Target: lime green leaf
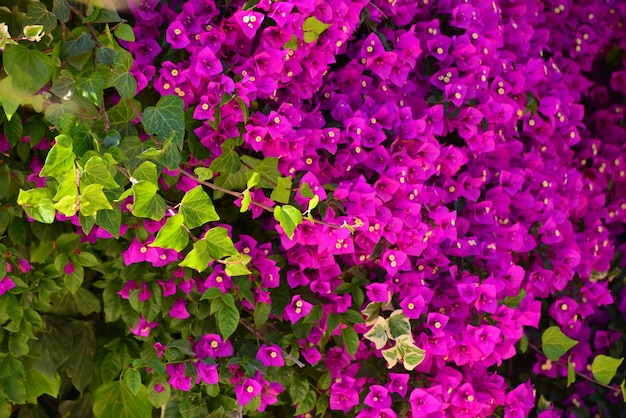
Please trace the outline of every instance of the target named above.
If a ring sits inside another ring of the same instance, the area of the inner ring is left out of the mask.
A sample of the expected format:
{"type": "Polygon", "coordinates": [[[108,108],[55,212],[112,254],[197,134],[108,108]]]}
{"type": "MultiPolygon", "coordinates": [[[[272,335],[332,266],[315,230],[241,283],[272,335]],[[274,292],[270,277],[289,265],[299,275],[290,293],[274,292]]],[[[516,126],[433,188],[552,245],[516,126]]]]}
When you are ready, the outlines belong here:
{"type": "Polygon", "coordinates": [[[127,387],[133,395],[137,395],[138,392],[142,386],[141,381],[141,376],[138,370],[131,368],[129,368],[124,371],[123,379],[127,387]]]}
{"type": "Polygon", "coordinates": [[[621,384],[620,383],[621,394],[622,392],[623,401],[626,402],[626,380],[623,380],[621,384]]]}
{"type": "Polygon", "coordinates": [[[248,275],[252,273],[246,266],[251,261],[251,257],[245,254],[240,254],[231,256],[225,259],[226,264],[225,269],[226,274],[232,277],[240,276],[244,276],[248,275]]]}
{"type": "Polygon", "coordinates": [[[187,246],[189,239],[188,233],[183,226],[184,217],[180,213],[168,218],[163,227],[159,231],[154,242],[148,245],[153,247],[168,248],[174,249],[175,251],[180,252],[187,246]]]}
{"type": "Polygon", "coordinates": [[[144,111],[142,118],[142,123],[147,133],[154,135],[163,142],[167,139],[173,136],[173,139],[179,150],[183,148],[183,140],[185,131],[184,116],[184,102],[179,96],[169,95],[160,99],[155,106],[147,107],[144,111]]]}
{"type": "MultiPolygon", "coordinates": [[[[237,328],[239,323],[240,315],[239,310],[232,304],[224,302],[226,300],[223,298],[222,300],[223,302],[217,311],[215,317],[217,326],[219,331],[221,335],[225,340],[233,334],[237,328]]],[[[228,296],[232,296],[227,294],[228,296]]]]}
{"type": "Polygon", "coordinates": [[[410,350],[406,350],[403,359],[403,365],[406,370],[411,371],[415,369],[419,364],[421,364],[425,357],[425,352],[421,349],[417,347],[410,350]]]}
{"type": "Polygon", "coordinates": [[[40,173],[40,177],[48,176],[59,177],[65,175],[67,171],[74,168],[75,155],[72,151],[72,146],[71,139],[65,135],[59,135],[56,139],[57,141],[48,154],[43,168],[40,173]]]}
{"type": "Polygon", "coordinates": [[[201,185],[200,185],[185,193],[180,205],[180,213],[185,217],[185,225],[190,229],[199,227],[210,221],[216,221],[220,219],[210,198],[201,185]]]}
{"type": "Polygon", "coordinates": [[[148,161],[144,161],[134,172],[133,170],[132,176],[135,180],[140,181],[146,181],[158,186],[158,177],[156,165],[153,163],[148,161]]]}
{"type": "Polygon", "coordinates": [[[192,268],[199,272],[203,271],[208,267],[208,263],[214,259],[209,253],[208,244],[205,239],[197,241],[193,244],[193,249],[189,252],[183,261],[179,263],[179,266],[184,267],[192,268]]]}
{"type": "Polygon", "coordinates": [[[302,213],[296,208],[290,205],[284,205],[275,207],[274,212],[274,217],[280,224],[283,230],[289,239],[293,239],[294,232],[298,225],[302,224],[302,213]]]}
{"type": "Polygon", "coordinates": [[[81,177],[81,184],[86,184],[84,185],[95,183],[100,184],[106,188],[116,188],[120,186],[114,179],[109,168],[109,163],[100,156],[93,156],[85,163],[84,171],[81,177]]]}
{"type": "Polygon", "coordinates": [[[259,185],[261,178],[259,173],[255,171],[252,174],[248,180],[247,183],[247,189],[251,189],[256,186],[259,185]]]}
{"type": "Polygon", "coordinates": [[[571,361],[571,354],[568,358],[567,366],[568,370],[567,379],[567,386],[568,388],[571,384],[575,383],[576,378],[576,374],[574,365],[571,361]]]}
{"type": "Polygon", "coordinates": [[[234,245],[231,239],[228,235],[228,229],[221,227],[216,227],[209,230],[202,239],[207,242],[207,249],[211,257],[215,259],[220,259],[229,256],[239,254],[234,245]]]}
{"type": "Polygon", "coordinates": [[[75,215],[78,210],[78,194],[72,194],[64,196],[57,202],[52,206],[57,210],[64,215],[69,217],[75,215]]]}
{"type": "Polygon", "coordinates": [[[272,189],[275,185],[267,180],[273,181],[272,182],[280,176],[280,172],[278,169],[278,158],[272,157],[267,157],[261,160],[244,154],[241,158],[242,163],[253,169],[254,172],[258,173],[261,177],[259,184],[259,187],[272,189]]]}
{"type": "Polygon", "coordinates": [[[319,202],[319,197],[318,195],[314,195],[313,198],[310,199],[308,203],[307,213],[309,213],[318,206],[319,202]]]}
{"type": "Polygon", "coordinates": [[[56,212],[51,199],[51,192],[46,188],[36,188],[25,191],[20,189],[17,201],[18,204],[22,206],[27,215],[40,222],[49,224],[54,221],[56,212]]]}
{"type": "Polygon", "coordinates": [[[306,43],[310,43],[316,41],[319,37],[330,25],[324,23],[320,21],[315,17],[311,16],[306,19],[303,24],[304,40],[306,43]]]}
{"type": "Polygon", "coordinates": [[[146,388],[142,385],[135,396],[121,381],[113,381],[98,387],[94,394],[93,412],[96,418],[107,418],[111,417],[122,418],[151,418],[153,407],[148,398],[146,388]]]}
{"type": "Polygon", "coordinates": [[[269,318],[271,311],[271,305],[263,302],[258,302],[255,307],[254,312],[254,323],[257,328],[265,324],[269,318]]]}
{"type": "Polygon", "coordinates": [[[280,177],[280,175],[277,179],[277,184],[270,194],[270,197],[273,201],[286,204],[289,203],[291,196],[292,178],[291,176],[285,177],[280,177]]]}
{"type": "Polygon", "coordinates": [[[619,367],[622,363],[624,359],[620,358],[616,359],[605,355],[597,355],[594,359],[592,363],[591,368],[594,378],[599,382],[603,384],[608,385],[615,376],[619,367]]]}
{"type": "Polygon", "coordinates": [[[3,60],[5,72],[12,77],[14,86],[29,94],[34,94],[50,81],[53,74],[53,68],[52,60],[44,53],[36,49],[30,49],[23,45],[8,45],[3,52],[3,60]]]}
{"type": "Polygon", "coordinates": [[[84,216],[91,216],[96,215],[99,210],[106,209],[113,209],[107,197],[103,192],[103,184],[91,184],[81,189],[80,213],[84,216]]]}
{"type": "Polygon", "coordinates": [[[157,221],[162,219],[165,214],[166,204],[163,198],[157,194],[157,186],[151,182],[145,181],[140,181],[132,187],[134,198],[134,202],[132,210],[133,215],[140,217],[152,219],[157,221]]]}
{"type": "Polygon", "coordinates": [[[213,178],[213,174],[212,170],[209,169],[204,167],[198,167],[194,169],[195,176],[196,175],[200,181],[207,181],[212,179],[213,178]]]}
{"type": "Polygon", "coordinates": [[[243,196],[241,204],[240,212],[243,213],[247,211],[252,201],[251,197],[251,193],[249,189],[247,189],[243,191],[243,196]]]}
{"type": "Polygon", "coordinates": [[[298,49],[298,38],[294,35],[292,35],[290,40],[288,41],[283,45],[283,49],[289,49],[295,51],[298,49]]]}
{"type": "Polygon", "coordinates": [[[551,326],[542,334],[542,349],[547,358],[553,361],[558,361],[560,357],[566,353],[571,348],[579,342],[568,337],[560,330],[558,326],[551,326]]]}
{"type": "Polygon", "coordinates": [[[358,336],[353,327],[348,326],[341,331],[342,339],[348,352],[353,356],[355,354],[359,347],[360,340],[358,336]]]}
{"type": "Polygon", "coordinates": [[[400,309],[393,312],[387,321],[388,323],[389,334],[391,338],[395,339],[402,335],[406,335],[410,334],[411,330],[410,322],[408,317],[406,317],[401,309],[400,309]]]}
{"type": "Polygon", "coordinates": [[[115,36],[119,39],[126,41],[133,42],[135,41],[135,36],[133,30],[131,26],[127,24],[123,24],[119,26],[114,30],[114,32],[115,36]]]}
{"type": "Polygon", "coordinates": [[[367,339],[373,342],[378,350],[382,349],[388,341],[387,326],[387,322],[385,318],[378,316],[372,328],[363,336],[367,339]]]}

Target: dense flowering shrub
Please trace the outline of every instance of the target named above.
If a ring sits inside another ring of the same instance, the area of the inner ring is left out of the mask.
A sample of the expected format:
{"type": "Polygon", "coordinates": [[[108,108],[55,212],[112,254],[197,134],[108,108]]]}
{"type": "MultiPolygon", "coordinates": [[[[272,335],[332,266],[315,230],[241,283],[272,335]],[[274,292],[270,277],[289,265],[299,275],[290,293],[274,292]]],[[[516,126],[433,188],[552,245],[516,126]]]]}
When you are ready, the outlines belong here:
{"type": "Polygon", "coordinates": [[[349,1],[131,1],[114,9],[97,2],[16,2],[0,12],[0,47],[2,51],[0,167],[0,278],[0,374],[1,416],[153,416],[182,416],[523,417],[617,416],[626,396],[622,363],[626,307],[620,266],[626,211],[624,4],[617,1],[349,1]]]}

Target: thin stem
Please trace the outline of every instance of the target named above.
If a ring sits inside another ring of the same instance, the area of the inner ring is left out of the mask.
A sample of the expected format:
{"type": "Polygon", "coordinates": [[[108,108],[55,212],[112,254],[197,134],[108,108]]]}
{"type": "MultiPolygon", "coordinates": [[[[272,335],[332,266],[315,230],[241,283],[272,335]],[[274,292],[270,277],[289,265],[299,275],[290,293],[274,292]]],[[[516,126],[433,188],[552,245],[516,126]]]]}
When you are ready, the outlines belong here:
{"type": "MultiPolygon", "coordinates": [[[[614,392],[621,392],[621,388],[608,385],[602,383],[596,380],[591,377],[579,372],[575,372],[576,375],[592,383],[610,390],[614,392]]],[[[545,354],[536,346],[530,343],[529,342],[528,347],[534,351],[545,357],[545,354]]],[[[564,367],[567,367],[567,364],[562,364],[564,363],[560,360],[556,363],[564,367]]]]}

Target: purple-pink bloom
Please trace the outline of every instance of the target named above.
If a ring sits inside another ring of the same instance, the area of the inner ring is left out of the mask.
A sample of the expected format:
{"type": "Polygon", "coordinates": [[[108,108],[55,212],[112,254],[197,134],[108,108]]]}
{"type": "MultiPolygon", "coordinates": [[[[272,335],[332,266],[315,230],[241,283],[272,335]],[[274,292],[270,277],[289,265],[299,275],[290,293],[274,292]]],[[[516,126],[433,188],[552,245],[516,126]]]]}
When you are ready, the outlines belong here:
{"type": "Polygon", "coordinates": [[[219,380],[218,372],[216,363],[212,365],[200,361],[195,363],[194,364],[197,374],[196,384],[202,383],[211,384],[217,384],[219,380]]]}
{"type": "Polygon", "coordinates": [[[181,319],[181,320],[189,318],[190,315],[186,307],[187,302],[183,299],[179,298],[174,304],[171,309],[170,308],[169,314],[171,317],[181,319]]]}
{"type": "Polygon", "coordinates": [[[253,398],[261,393],[262,386],[259,382],[250,378],[248,378],[243,381],[241,385],[235,385],[235,391],[237,402],[241,405],[245,405],[249,403],[253,398]]]}
{"type": "Polygon", "coordinates": [[[166,371],[170,377],[168,383],[174,388],[178,390],[184,391],[188,391],[191,389],[192,377],[190,376],[185,376],[186,366],[185,364],[166,364],[166,371]]]}
{"type": "Polygon", "coordinates": [[[203,359],[208,356],[214,359],[220,357],[227,357],[233,355],[233,348],[229,340],[223,341],[221,337],[217,334],[206,334],[201,336],[199,340],[194,345],[194,350],[198,358],[203,359]]]}
{"type": "Polygon", "coordinates": [[[0,296],[1,296],[11,289],[15,287],[15,285],[14,281],[7,276],[5,276],[0,282],[0,296]]]}
{"type": "Polygon", "coordinates": [[[134,335],[142,337],[149,337],[150,330],[160,325],[158,322],[152,322],[148,323],[142,315],[140,315],[140,319],[135,328],[130,328],[130,330],[134,335]]]}
{"type": "Polygon", "coordinates": [[[284,313],[292,324],[296,322],[305,316],[310,312],[312,308],[312,304],[305,301],[298,295],[294,295],[292,299],[290,304],[285,307],[284,313]]]}
{"type": "Polygon", "coordinates": [[[280,347],[276,346],[268,346],[264,343],[258,350],[256,355],[256,359],[260,361],[265,367],[271,366],[280,367],[285,364],[284,360],[282,356],[280,347]]]}

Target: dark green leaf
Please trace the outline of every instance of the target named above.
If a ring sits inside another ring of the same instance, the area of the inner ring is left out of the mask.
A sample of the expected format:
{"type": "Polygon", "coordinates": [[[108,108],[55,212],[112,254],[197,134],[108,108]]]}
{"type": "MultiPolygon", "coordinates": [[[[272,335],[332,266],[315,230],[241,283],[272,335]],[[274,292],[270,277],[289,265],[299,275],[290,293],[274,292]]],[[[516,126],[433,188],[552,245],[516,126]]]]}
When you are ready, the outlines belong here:
{"type": "Polygon", "coordinates": [[[216,323],[218,327],[220,333],[223,338],[226,339],[231,335],[232,335],[237,328],[239,323],[240,315],[239,311],[236,307],[226,303],[222,303],[216,314],[216,323]]]}
{"type": "Polygon", "coordinates": [[[56,28],[57,24],[57,18],[54,14],[47,10],[46,6],[42,3],[30,2],[27,7],[27,12],[28,20],[29,24],[39,24],[44,26],[44,31],[49,32],[56,28]]]}
{"type": "Polygon", "coordinates": [[[266,323],[269,318],[271,311],[271,304],[264,303],[262,302],[258,302],[255,307],[254,312],[254,323],[256,327],[260,327],[266,323]]]}
{"type": "Polygon", "coordinates": [[[140,389],[142,385],[140,372],[137,369],[127,368],[124,373],[123,379],[127,387],[133,395],[137,395],[137,394],[140,389]]]}
{"type": "Polygon", "coordinates": [[[342,330],[341,336],[347,350],[350,355],[354,356],[359,347],[360,340],[357,334],[352,327],[348,326],[342,330]]]}
{"type": "Polygon", "coordinates": [[[62,56],[65,58],[72,57],[87,53],[95,47],[96,43],[88,32],[84,32],[75,39],[68,40],[62,43],[62,56]]]}
{"type": "Polygon", "coordinates": [[[292,400],[292,405],[298,404],[303,401],[307,394],[310,388],[310,386],[305,376],[298,374],[294,374],[293,379],[289,388],[289,393],[292,400]]]}
{"type": "MultiPolygon", "coordinates": [[[[104,65],[109,66],[114,64],[117,53],[114,49],[102,46],[96,49],[96,56],[99,62],[104,65]]],[[[97,72],[92,74],[98,74],[97,72]]]]}
{"type": "Polygon", "coordinates": [[[59,20],[65,23],[69,20],[70,14],[70,4],[68,0],[53,0],[53,5],[52,12],[57,16],[59,20]]]}
{"type": "Polygon", "coordinates": [[[294,415],[302,415],[310,411],[315,407],[317,399],[316,391],[310,387],[305,396],[298,404],[294,415]]]}
{"type": "Polygon", "coordinates": [[[151,418],[153,407],[148,398],[146,388],[142,385],[135,396],[121,381],[112,381],[101,386],[95,391],[94,396],[93,411],[96,418],[151,418]]]}
{"type": "Polygon", "coordinates": [[[119,238],[119,235],[121,223],[121,209],[117,206],[110,210],[102,210],[98,211],[96,220],[96,224],[110,233],[116,238],[119,238]]]}
{"type": "Polygon", "coordinates": [[[184,116],[184,102],[179,96],[170,95],[161,98],[155,106],[147,107],[144,111],[142,118],[142,123],[147,133],[154,135],[162,142],[171,137],[178,148],[182,150],[185,131],[184,116]]]}
{"type": "Polygon", "coordinates": [[[72,383],[76,389],[82,393],[91,381],[94,373],[94,356],[96,349],[96,339],[93,324],[88,322],[78,321],[72,323],[73,336],[72,343],[71,361],[68,361],[66,365],[68,376],[72,379],[72,383]]]}
{"type": "Polygon", "coordinates": [[[67,70],[61,70],[61,72],[57,78],[54,81],[50,90],[54,94],[58,97],[62,99],[67,100],[71,97],[73,93],[76,80],[72,73],[67,70]]]}
{"type": "Polygon", "coordinates": [[[25,385],[26,393],[25,395],[27,399],[35,399],[44,394],[48,394],[54,398],[58,396],[61,384],[61,379],[59,375],[52,377],[45,374],[35,369],[30,369],[25,372],[25,385]]]}
{"type": "MultiPolygon", "coordinates": [[[[14,117],[4,123],[4,131],[7,139],[13,148],[17,144],[18,144],[22,137],[23,132],[23,128],[22,121],[20,117],[14,117]]],[[[22,157],[23,160],[27,160],[26,159],[22,157]]],[[[28,146],[26,149],[28,150],[28,146]]]]}

